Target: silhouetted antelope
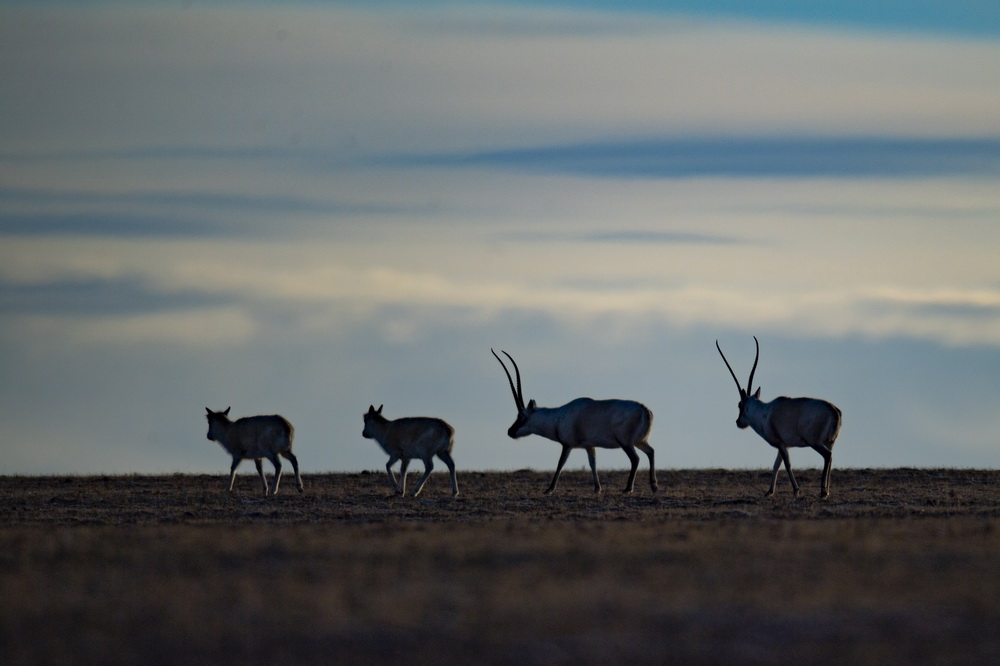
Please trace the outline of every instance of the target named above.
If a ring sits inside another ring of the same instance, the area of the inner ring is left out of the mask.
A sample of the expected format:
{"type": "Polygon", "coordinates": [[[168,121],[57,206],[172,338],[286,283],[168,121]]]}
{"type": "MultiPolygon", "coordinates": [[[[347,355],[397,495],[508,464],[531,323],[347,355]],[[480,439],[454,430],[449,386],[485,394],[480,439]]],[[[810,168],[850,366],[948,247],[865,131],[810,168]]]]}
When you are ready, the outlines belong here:
{"type": "Polygon", "coordinates": [[[413,497],[419,495],[433,468],[433,458],[436,454],[449,469],[454,497],[459,494],[454,462],[451,456],[454,431],[450,425],[441,419],[426,417],[407,417],[391,420],[382,416],[382,404],[377,410],[371,404],[364,416],[364,427],[362,435],[366,438],[375,439],[389,456],[386,469],[390,481],[394,489],[401,496],[405,495],[407,469],[411,459],[420,459],[425,463],[425,473],[418,481],[413,497]],[[400,480],[398,485],[391,467],[401,459],[400,480]]]}
{"type": "Polygon", "coordinates": [[[774,494],[779,469],[783,461],[795,495],[799,495],[799,487],[793,475],[788,452],[788,447],[811,447],[824,458],[820,497],[829,497],[830,479],[832,464],[832,449],[841,427],[841,412],[836,406],[824,400],[804,397],[792,398],[782,396],[766,403],[760,400],[760,387],[751,395],[753,379],[759,357],[759,344],[755,335],[756,355],[746,388],[742,387],[716,341],[717,348],[738,387],[740,393],[739,412],[736,424],[741,430],[750,427],[760,436],[779,451],[774,463],[772,483],[765,496],[774,494]]]}
{"type": "Polygon", "coordinates": [[[232,492],[237,468],[242,459],[253,459],[261,481],[264,495],[273,495],[277,493],[282,471],[282,466],[279,456],[287,458],[292,464],[299,493],[304,490],[299,471],[297,459],[291,449],[294,436],[294,429],[288,420],[278,415],[243,417],[234,422],[229,420],[230,407],[222,412],[214,412],[206,407],[209,428],[207,435],[208,440],[219,442],[232,457],[232,462],[228,487],[228,491],[232,492]],[[274,481],[269,493],[268,485],[262,466],[262,458],[269,459],[274,467],[274,481]]]}
{"type": "Polygon", "coordinates": [[[595,448],[622,448],[630,459],[631,469],[624,492],[632,493],[639,461],[636,448],[646,453],[650,463],[649,480],[654,493],[658,488],[655,472],[654,451],[648,442],[653,420],[652,412],[645,405],[629,400],[595,400],[585,397],[576,399],[560,407],[554,408],[537,407],[535,400],[524,403],[519,370],[515,361],[507,352],[503,351],[513,365],[517,378],[517,388],[503,361],[491,349],[508,378],[518,412],[517,418],[508,430],[508,435],[514,439],[534,434],[553,440],[563,446],[555,473],[546,493],[550,493],[555,489],[562,469],[572,448],[586,449],[592,472],[595,492],[600,492],[601,488],[596,467],[595,448]]]}

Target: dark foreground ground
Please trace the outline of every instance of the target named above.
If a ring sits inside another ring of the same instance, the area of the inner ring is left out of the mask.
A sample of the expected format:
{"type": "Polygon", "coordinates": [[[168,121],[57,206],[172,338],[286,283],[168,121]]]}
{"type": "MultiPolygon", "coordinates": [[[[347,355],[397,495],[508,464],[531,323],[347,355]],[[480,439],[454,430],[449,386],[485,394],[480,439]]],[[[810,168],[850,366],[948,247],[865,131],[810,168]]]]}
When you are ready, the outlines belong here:
{"type": "Polygon", "coordinates": [[[300,496],[287,476],[277,498],[260,498],[256,478],[241,475],[233,497],[224,492],[225,476],[0,477],[0,658],[4,664],[43,663],[325,664],[448,663],[528,664],[705,663],[996,664],[1000,659],[1000,473],[993,470],[834,470],[832,498],[818,500],[818,471],[800,471],[803,498],[793,499],[786,482],[771,499],[762,497],[770,474],[756,471],[662,471],[656,496],[638,479],[633,496],[621,496],[624,472],[603,473],[605,493],[595,497],[584,472],[565,474],[555,495],[543,496],[549,473],[460,473],[461,496],[450,497],[446,475],[434,474],[419,499],[391,497],[382,473],[305,475],[306,493],[300,496]]]}

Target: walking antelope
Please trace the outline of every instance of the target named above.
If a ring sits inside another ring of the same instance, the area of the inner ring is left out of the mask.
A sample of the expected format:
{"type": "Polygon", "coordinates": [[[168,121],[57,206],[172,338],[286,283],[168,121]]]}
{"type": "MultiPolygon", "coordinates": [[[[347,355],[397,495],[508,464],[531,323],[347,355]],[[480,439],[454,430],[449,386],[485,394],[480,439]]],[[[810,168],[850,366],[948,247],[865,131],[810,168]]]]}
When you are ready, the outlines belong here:
{"type": "Polygon", "coordinates": [[[273,496],[277,493],[282,471],[282,466],[279,456],[287,458],[292,464],[297,487],[300,493],[304,490],[299,471],[297,459],[291,451],[295,428],[284,418],[277,415],[244,417],[232,422],[228,417],[231,408],[227,407],[226,411],[214,412],[206,407],[208,426],[207,438],[220,444],[232,457],[228,491],[232,492],[237,468],[242,459],[253,459],[262,484],[264,496],[269,494],[268,484],[262,466],[262,458],[270,460],[274,468],[274,481],[269,493],[273,496]]]}
{"type": "Polygon", "coordinates": [[[413,497],[419,495],[433,468],[433,456],[437,455],[449,468],[453,497],[459,494],[454,463],[451,455],[454,431],[450,425],[441,419],[426,417],[408,417],[391,420],[382,416],[382,404],[377,410],[371,404],[364,416],[363,437],[376,440],[389,457],[385,470],[394,489],[401,496],[405,495],[406,477],[410,460],[416,458],[424,462],[425,472],[418,482],[413,497]],[[401,460],[400,479],[398,485],[392,469],[397,460],[401,460]]]}
{"type": "Polygon", "coordinates": [[[788,447],[811,447],[824,458],[820,497],[825,498],[829,496],[832,461],[832,449],[841,427],[841,411],[834,405],[824,400],[803,397],[793,398],[782,396],[766,403],[760,400],[760,387],[751,395],[754,375],[759,357],[759,344],[755,335],[756,355],[746,388],[742,387],[716,341],[717,348],[738,387],[740,393],[739,412],[736,424],[741,430],[750,427],[760,436],[779,451],[774,463],[772,483],[764,496],[771,496],[774,492],[780,467],[783,461],[795,495],[799,495],[799,487],[793,475],[788,452],[788,447]]]}
{"type": "Polygon", "coordinates": [[[560,407],[554,408],[538,407],[533,399],[525,406],[518,366],[510,355],[502,350],[514,366],[517,379],[516,387],[506,366],[499,356],[491,349],[507,375],[518,412],[517,418],[508,430],[508,435],[513,439],[536,434],[559,443],[562,449],[555,473],[545,493],[550,493],[555,489],[562,469],[572,448],[584,448],[587,452],[593,478],[595,492],[600,492],[601,488],[596,467],[595,452],[596,447],[623,449],[630,459],[631,469],[624,492],[632,493],[639,460],[637,448],[645,453],[649,460],[649,480],[653,492],[657,490],[653,449],[648,442],[653,420],[652,412],[645,405],[629,400],[595,400],[585,397],[576,399],[560,407]]]}

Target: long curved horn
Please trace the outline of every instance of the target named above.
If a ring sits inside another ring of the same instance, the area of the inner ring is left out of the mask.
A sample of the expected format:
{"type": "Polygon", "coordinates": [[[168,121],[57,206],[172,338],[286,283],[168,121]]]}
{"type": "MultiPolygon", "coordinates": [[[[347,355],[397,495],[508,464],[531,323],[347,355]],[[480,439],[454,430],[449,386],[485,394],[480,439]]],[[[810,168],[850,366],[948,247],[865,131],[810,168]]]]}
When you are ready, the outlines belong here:
{"type": "Polygon", "coordinates": [[[753,391],[753,379],[759,358],[759,343],[755,335],[754,337],[756,348],[755,360],[752,368],[750,374],[747,386],[745,391],[749,394],[753,391]]]}
{"type": "Polygon", "coordinates": [[[717,348],[725,363],[741,394],[745,391],[744,390],[723,353],[717,339],[716,344],[717,348]]]}
{"type": "Polygon", "coordinates": [[[517,384],[516,388],[513,380],[506,366],[491,347],[491,353],[497,358],[504,370],[507,376],[514,399],[519,412],[523,412],[525,410],[521,388],[521,382],[519,370],[513,358],[507,352],[501,351],[511,360],[517,376],[517,384]]]}

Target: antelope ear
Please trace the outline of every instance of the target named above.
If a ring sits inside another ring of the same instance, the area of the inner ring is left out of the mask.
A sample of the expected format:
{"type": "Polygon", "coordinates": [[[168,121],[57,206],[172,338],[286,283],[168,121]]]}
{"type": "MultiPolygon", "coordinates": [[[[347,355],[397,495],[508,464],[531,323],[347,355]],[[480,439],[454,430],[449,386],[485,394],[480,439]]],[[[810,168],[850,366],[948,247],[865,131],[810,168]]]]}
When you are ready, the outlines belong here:
{"type": "Polygon", "coordinates": [[[376,411],[376,413],[381,414],[384,406],[384,404],[379,405],[381,406],[376,411]]]}
{"type": "Polygon", "coordinates": [[[529,411],[532,411],[536,409],[537,405],[536,400],[532,399],[530,399],[526,409],[529,411]]]}
{"type": "Polygon", "coordinates": [[[368,411],[369,414],[375,413],[375,410],[373,405],[370,405],[368,411]]]}
{"type": "Polygon", "coordinates": [[[206,411],[207,415],[211,415],[213,413],[212,410],[206,407],[206,411]]]}
{"type": "Polygon", "coordinates": [[[227,407],[225,411],[224,410],[223,415],[228,416],[228,415],[230,411],[231,407],[227,407]]]}
{"type": "Polygon", "coordinates": [[[758,388],[753,395],[754,398],[759,399],[760,397],[761,392],[761,388],[759,386],[758,388]]]}

